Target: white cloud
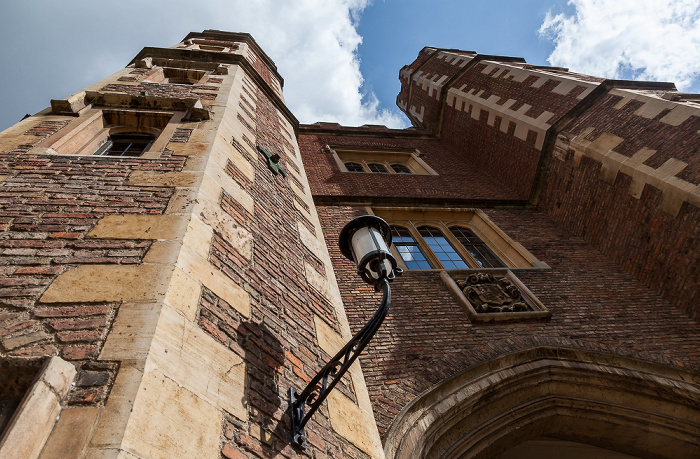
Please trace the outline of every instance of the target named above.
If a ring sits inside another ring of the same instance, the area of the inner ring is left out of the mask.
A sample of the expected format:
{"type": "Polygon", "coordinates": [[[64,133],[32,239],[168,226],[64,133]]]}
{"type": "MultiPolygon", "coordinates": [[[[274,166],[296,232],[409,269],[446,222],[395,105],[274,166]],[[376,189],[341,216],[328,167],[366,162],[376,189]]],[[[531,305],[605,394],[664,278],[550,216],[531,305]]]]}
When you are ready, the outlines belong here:
{"type": "MultiPolygon", "coordinates": [[[[8,4],[0,21],[0,37],[6,42],[15,42],[16,35],[25,37],[18,44],[23,49],[8,60],[12,47],[0,48],[0,58],[5,62],[21,59],[28,89],[5,95],[6,107],[16,110],[0,130],[26,111],[36,111],[48,105],[50,99],[62,98],[114,72],[126,64],[144,46],[168,47],[177,44],[188,32],[209,29],[250,33],[276,64],[285,82],[284,92],[288,106],[301,122],[329,121],[348,125],[385,124],[391,127],[404,127],[405,123],[398,113],[379,109],[376,97],[370,93],[363,98],[363,81],[357,52],[362,40],[356,29],[356,22],[371,0],[204,0],[194,3],[187,0],[104,0],[100,2],[35,0],[8,4]],[[70,33],[65,33],[64,27],[72,28],[70,33]],[[38,102],[27,103],[34,97],[38,102]]],[[[0,88],[17,88],[14,72],[0,72],[0,88]]]]}
{"type": "Polygon", "coordinates": [[[675,82],[681,91],[700,90],[700,2],[696,0],[570,0],[568,4],[576,8],[573,15],[548,13],[539,31],[540,35],[553,41],[556,47],[547,60],[553,65],[567,67],[573,71],[610,78],[628,78],[642,80],[667,81],[675,82]]]}

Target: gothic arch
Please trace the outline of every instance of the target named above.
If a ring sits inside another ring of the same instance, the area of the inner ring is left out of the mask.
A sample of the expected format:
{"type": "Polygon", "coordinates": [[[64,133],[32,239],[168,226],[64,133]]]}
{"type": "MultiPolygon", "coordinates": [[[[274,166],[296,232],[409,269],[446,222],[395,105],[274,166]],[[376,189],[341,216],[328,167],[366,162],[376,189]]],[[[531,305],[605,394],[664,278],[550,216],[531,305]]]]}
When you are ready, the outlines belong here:
{"type": "Polygon", "coordinates": [[[384,436],[386,458],[493,458],[527,440],[544,436],[562,440],[574,441],[640,457],[657,458],[700,457],[700,375],[667,366],[596,352],[548,347],[537,347],[496,358],[473,367],[440,383],[417,397],[399,413],[384,436]]]}

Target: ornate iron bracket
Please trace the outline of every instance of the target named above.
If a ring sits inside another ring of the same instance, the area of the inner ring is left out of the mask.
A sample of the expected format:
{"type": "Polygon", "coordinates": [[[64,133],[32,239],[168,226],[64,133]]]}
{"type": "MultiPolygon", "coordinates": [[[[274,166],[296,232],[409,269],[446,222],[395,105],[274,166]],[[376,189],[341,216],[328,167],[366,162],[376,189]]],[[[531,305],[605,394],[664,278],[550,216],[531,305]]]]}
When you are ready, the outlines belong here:
{"type": "Polygon", "coordinates": [[[393,278],[393,274],[389,280],[384,276],[374,288],[383,291],[382,303],[370,321],[338,352],[309,383],[304,390],[299,394],[295,388],[290,388],[290,397],[289,401],[292,432],[292,443],[301,448],[306,448],[305,425],[317,410],[375,334],[387,315],[391,301],[391,293],[389,282],[393,278]],[[309,409],[307,413],[306,409],[307,405],[309,409]]]}

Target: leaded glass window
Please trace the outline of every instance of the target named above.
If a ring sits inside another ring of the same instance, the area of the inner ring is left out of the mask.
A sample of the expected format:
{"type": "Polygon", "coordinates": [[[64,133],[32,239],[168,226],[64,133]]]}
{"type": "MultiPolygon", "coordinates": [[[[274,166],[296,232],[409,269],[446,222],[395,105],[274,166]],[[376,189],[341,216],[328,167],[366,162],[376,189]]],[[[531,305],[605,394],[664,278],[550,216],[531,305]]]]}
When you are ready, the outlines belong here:
{"type": "Polygon", "coordinates": [[[417,228],[419,233],[430,249],[438,259],[445,269],[468,269],[469,266],[462,257],[449,242],[440,230],[436,228],[428,226],[422,226],[417,228]]]}
{"type": "Polygon", "coordinates": [[[427,259],[416,241],[411,234],[408,229],[398,226],[391,226],[392,236],[392,242],[408,269],[432,269],[433,267],[427,259]]]}
{"type": "Polygon", "coordinates": [[[479,237],[472,231],[468,229],[456,226],[453,226],[449,228],[451,232],[457,239],[460,243],[479,264],[481,267],[488,268],[495,268],[506,267],[479,237]]]}

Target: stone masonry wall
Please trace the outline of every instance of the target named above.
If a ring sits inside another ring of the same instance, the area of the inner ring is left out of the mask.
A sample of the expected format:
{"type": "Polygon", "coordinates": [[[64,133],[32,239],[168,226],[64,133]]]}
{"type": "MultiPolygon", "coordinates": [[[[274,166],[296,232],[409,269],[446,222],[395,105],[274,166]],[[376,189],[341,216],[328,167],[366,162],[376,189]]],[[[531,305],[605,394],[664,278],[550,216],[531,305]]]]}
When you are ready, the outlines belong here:
{"type": "MultiPolygon", "coordinates": [[[[222,456],[229,458],[282,456],[286,457],[309,456],[366,458],[374,454],[364,443],[357,445],[334,433],[339,427],[329,411],[331,400],[323,406],[306,427],[309,449],[302,455],[290,445],[290,421],[287,412],[289,387],[301,390],[331,357],[319,344],[317,327],[322,326],[339,336],[344,333],[336,307],[327,291],[329,269],[323,255],[304,240],[321,238],[309,200],[307,180],[301,171],[297,149],[291,142],[289,126],[264,93],[245,76],[242,82],[237,118],[243,128],[241,132],[229,140],[244,159],[244,163],[228,161],[225,172],[254,201],[254,206],[246,208],[224,192],[219,205],[239,228],[251,235],[251,254],[244,254],[222,235],[215,233],[209,259],[230,281],[244,290],[250,296],[250,312],[246,316],[212,291],[203,289],[196,320],[203,331],[225,346],[246,363],[245,417],[225,412],[222,436],[222,456]],[[258,145],[281,156],[280,162],[288,177],[274,174],[268,167],[265,156],[256,149],[258,145]]],[[[350,403],[358,403],[357,381],[348,374],[337,388],[350,403]]]]}

